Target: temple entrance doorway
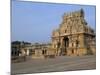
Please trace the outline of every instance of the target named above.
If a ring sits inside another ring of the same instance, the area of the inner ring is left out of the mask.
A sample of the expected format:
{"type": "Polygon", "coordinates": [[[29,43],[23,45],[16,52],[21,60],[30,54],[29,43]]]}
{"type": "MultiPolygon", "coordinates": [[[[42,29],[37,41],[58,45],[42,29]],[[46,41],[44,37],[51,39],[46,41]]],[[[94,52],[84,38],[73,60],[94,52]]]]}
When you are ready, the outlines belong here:
{"type": "Polygon", "coordinates": [[[63,40],[62,53],[61,51],[62,55],[66,55],[67,53],[67,49],[69,46],[69,38],[68,37],[64,37],[63,40]]]}

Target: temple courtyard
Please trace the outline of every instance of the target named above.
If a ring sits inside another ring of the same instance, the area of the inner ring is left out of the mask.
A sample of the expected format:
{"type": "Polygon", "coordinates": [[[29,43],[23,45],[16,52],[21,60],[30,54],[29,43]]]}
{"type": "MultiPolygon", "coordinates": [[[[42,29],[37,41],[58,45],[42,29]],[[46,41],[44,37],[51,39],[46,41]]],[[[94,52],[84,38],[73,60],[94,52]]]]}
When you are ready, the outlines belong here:
{"type": "Polygon", "coordinates": [[[94,55],[90,55],[88,56],[57,56],[54,58],[40,59],[32,59],[29,55],[26,60],[27,61],[22,62],[14,63],[11,64],[11,71],[12,75],[18,74],[31,73],[38,73],[49,72],[68,71],[83,70],[87,70],[96,69],[96,56],[94,55]]]}

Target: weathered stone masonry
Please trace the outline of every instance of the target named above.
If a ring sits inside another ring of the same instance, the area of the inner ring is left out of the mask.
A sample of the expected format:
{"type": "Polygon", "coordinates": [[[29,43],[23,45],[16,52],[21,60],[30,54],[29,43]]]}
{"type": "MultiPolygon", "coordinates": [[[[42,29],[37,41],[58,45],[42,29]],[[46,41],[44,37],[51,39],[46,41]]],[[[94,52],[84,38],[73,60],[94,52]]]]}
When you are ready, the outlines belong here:
{"type": "Polygon", "coordinates": [[[94,54],[96,53],[95,42],[95,31],[90,27],[89,26],[85,19],[84,18],[84,12],[82,8],[81,10],[80,10],[66,14],[66,12],[63,16],[63,20],[58,29],[55,29],[52,33],[52,47],[55,51],[57,56],[58,55],[69,55],[67,56],[73,55],[77,56],[90,54],[94,54]]]}

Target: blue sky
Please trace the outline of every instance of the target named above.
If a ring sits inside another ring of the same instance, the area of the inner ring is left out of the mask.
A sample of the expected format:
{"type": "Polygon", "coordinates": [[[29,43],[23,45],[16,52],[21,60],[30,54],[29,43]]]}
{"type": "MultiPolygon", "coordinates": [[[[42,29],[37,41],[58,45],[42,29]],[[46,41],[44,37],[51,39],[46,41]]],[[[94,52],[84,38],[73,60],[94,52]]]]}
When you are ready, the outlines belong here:
{"type": "Polygon", "coordinates": [[[18,40],[21,41],[35,42],[49,42],[51,39],[52,30],[58,27],[59,27],[59,25],[62,21],[62,17],[65,12],[68,13],[66,12],[76,11],[82,8],[84,9],[85,14],[85,18],[88,23],[91,27],[95,29],[95,21],[96,23],[95,16],[95,6],[73,5],[67,4],[63,4],[47,3],[40,3],[32,2],[28,2],[13,0],[12,3],[12,9],[11,14],[12,12],[11,16],[12,20],[11,25],[12,23],[11,27],[12,29],[11,33],[12,41],[18,40]]]}

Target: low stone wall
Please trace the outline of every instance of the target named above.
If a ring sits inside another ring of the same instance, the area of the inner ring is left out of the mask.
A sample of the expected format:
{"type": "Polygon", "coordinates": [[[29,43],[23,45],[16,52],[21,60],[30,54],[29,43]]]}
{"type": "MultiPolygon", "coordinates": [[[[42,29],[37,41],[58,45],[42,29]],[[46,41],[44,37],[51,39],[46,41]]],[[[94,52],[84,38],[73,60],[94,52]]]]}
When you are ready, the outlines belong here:
{"type": "Polygon", "coordinates": [[[42,55],[32,55],[32,59],[43,59],[46,58],[42,55]]]}
{"type": "Polygon", "coordinates": [[[48,58],[55,58],[57,56],[53,55],[46,55],[43,57],[48,58]]]}
{"type": "Polygon", "coordinates": [[[14,63],[22,62],[26,61],[26,56],[12,56],[11,58],[11,62],[14,63]]]}

